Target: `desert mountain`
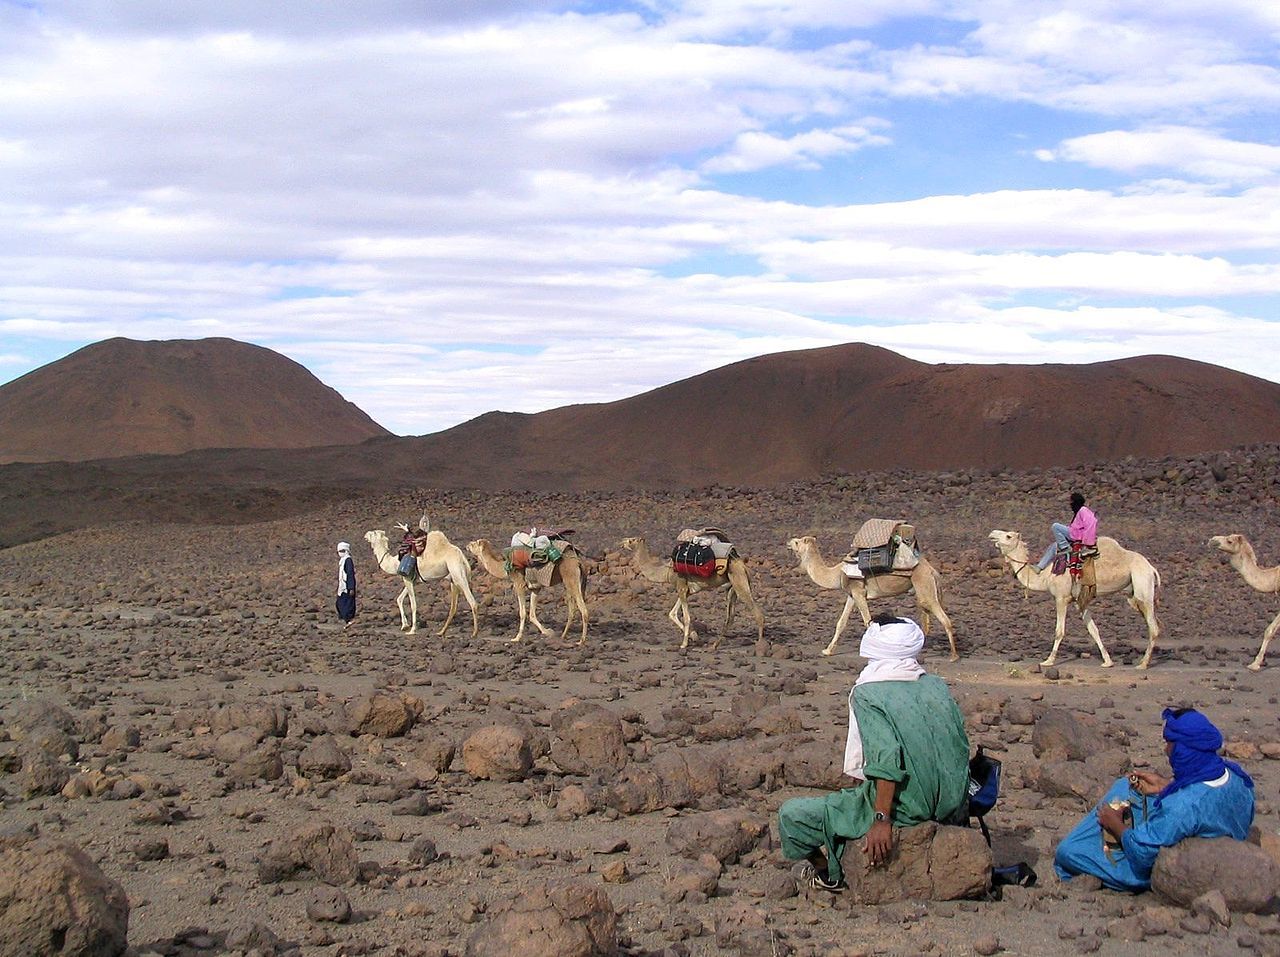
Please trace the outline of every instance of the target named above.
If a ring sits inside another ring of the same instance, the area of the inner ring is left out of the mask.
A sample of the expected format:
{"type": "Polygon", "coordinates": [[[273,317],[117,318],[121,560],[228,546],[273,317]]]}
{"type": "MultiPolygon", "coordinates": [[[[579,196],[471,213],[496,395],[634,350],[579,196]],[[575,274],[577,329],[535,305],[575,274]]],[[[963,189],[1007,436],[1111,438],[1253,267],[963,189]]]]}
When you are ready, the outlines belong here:
{"type": "Polygon", "coordinates": [[[299,364],[269,349],[223,338],[142,342],[116,337],[89,346],[0,387],[0,462],[78,461],[144,454],[173,454],[208,448],[290,448],[353,444],[388,432],[299,364]]]}
{"type": "MultiPolygon", "coordinates": [[[[1130,458],[1150,462],[1280,442],[1280,384],[1191,360],[1153,356],[1084,365],[969,365],[920,363],[880,348],[855,344],[750,359],[617,402],[566,407],[536,414],[492,412],[441,433],[416,437],[379,436],[355,445],[292,449],[213,448],[179,455],[105,459],[93,462],[0,465],[0,544],[27,540],[81,525],[117,520],[248,521],[303,514],[325,503],[377,491],[404,490],[413,501],[431,502],[437,490],[529,490],[533,493],[781,485],[843,473],[1018,470],[1064,467],[1063,484],[1086,484],[1098,465],[1130,458]]],[[[215,392],[209,398],[231,405],[238,397],[215,392]]]]}
{"type": "MultiPolygon", "coordinates": [[[[572,406],[533,415],[492,413],[442,433],[411,440],[434,469],[469,464],[471,484],[545,485],[556,475],[575,488],[712,484],[761,485],[801,480],[825,473],[891,469],[1028,468],[1187,454],[1280,440],[1280,385],[1205,363],[1160,355],[1082,365],[990,365],[922,363],[874,346],[853,344],[772,355],[740,362],[630,398],[607,404],[572,406]]],[[[451,481],[466,482],[460,469],[452,471],[451,481]]]]}

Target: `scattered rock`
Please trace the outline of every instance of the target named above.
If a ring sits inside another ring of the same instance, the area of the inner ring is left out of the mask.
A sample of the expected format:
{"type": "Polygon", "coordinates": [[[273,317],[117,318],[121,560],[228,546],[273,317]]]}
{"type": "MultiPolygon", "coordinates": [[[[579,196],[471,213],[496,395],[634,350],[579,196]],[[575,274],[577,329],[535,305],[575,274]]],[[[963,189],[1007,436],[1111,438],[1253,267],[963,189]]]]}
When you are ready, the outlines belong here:
{"type": "Polygon", "coordinates": [[[462,757],[464,768],[474,778],[501,781],[520,781],[527,776],[533,765],[533,757],[528,736],[519,729],[508,724],[497,724],[478,728],[463,742],[462,757]]]}
{"type": "Polygon", "coordinates": [[[743,809],[710,811],[679,818],[669,826],[666,843],[675,853],[694,860],[707,853],[722,863],[733,863],[742,855],[762,845],[769,846],[769,826],[767,821],[743,809]]]}
{"type": "Polygon", "coordinates": [[[73,845],[22,835],[0,839],[0,957],[64,957],[74,954],[90,957],[113,957],[125,951],[130,907],[123,888],[105,875],[85,853],[73,845]]]}
{"type": "Polygon", "coordinates": [[[877,904],[903,900],[951,900],[982,897],[990,887],[992,863],[991,851],[977,829],[939,825],[932,821],[896,831],[894,850],[888,861],[880,867],[872,867],[857,841],[847,843],[842,865],[850,895],[859,902],[877,904]]]}
{"type": "Polygon", "coordinates": [[[1258,913],[1268,910],[1280,893],[1280,865],[1257,846],[1225,837],[1213,838],[1190,838],[1160,851],[1152,872],[1152,888],[1178,905],[1189,906],[1202,895],[1218,889],[1231,912],[1258,913]]]}
{"type": "Polygon", "coordinates": [[[627,764],[628,755],[622,722],[617,715],[602,706],[580,702],[558,712],[552,722],[553,738],[551,745],[551,759],[567,774],[590,775],[601,774],[614,775],[627,764]]]}
{"type": "Polygon", "coordinates": [[[342,885],[354,883],[358,875],[358,864],[353,835],[349,828],[322,823],[314,823],[300,828],[273,845],[258,863],[259,879],[264,883],[271,883],[287,879],[297,870],[305,868],[311,870],[319,880],[332,885],[342,885]]]}
{"type": "Polygon", "coordinates": [[[569,880],[536,887],[499,906],[484,925],[469,938],[465,952],[468,957],[512,957],[515,953],[525,957],[615,957],[618,952],[618,918],[608,897],[598,886],[579,880],[569,880]]]}
{"type": "Polygon", "coordinates": [[[394,694],[379,691],[346,707],[347,730],[354,736],[370,734],[380,738],[402,737],[413,725],[425,708],[421,699],[409,694],[394,694]]]}
{"type": "Polygon", "coordinates": [[[352,906],[346,894],[337,887],[316,887],[309,896],[306,905],[306,913],[308,918],[316,922],[345,923],[352,917],[352,906]]]}
{"type": "Polygon", "coordinates": [[[330,734],[323,734],[311,741],[298,756],[298,771],[311,779],[331,780],[339,777],[351,770],[351,761],[347,752],[340,747],[335,737],[330,734]]]}

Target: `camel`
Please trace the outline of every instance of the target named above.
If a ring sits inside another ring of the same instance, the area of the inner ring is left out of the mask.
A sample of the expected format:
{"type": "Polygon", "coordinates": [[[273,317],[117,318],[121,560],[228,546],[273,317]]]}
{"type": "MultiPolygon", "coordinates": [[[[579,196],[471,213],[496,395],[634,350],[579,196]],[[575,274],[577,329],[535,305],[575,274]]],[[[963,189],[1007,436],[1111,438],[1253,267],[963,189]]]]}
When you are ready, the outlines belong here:
{"type": "Polygon", "coordinates": [[[894,574],[879,574],[864,579],[850,578],[842,571],[841,563],[826,565],[813,536],[803,536],[788,540],[787,547],[799,558],[801,567],[815,584],[825,589],[838,589],[846,594],[845,605],[836,625],[834,636],[821,653],[827,656],[834,654],[838,640],[846,627],[853,608],[857,608],[865,627],[870,624],[871,618],[868,601],[914,592],[922,631],[928,635],[932,617],[936,617],[945,630],[950,646],[950,661],[959,660],[952,623],[942,605],[940,576],[934,567],[922,557],[909,576],[894,574]]]}
{"type": "MultiPolygon", "coordinates": [[[[522,641],[527,617],[544,637],[553,633],[541,623],[536,614],[536,598],[541,586],[528,582],[523,571],[508,572],[503,555],[486,538],[468,542],[467,549],[487,572],[497,578],[510,581],[519,614],[519,629],[510,642],[522,641]],[[528,597],[528,609],[526,614],[526,593],[528,597]]],[[[550,584],[564,584],[567,619],[560,638],[564,640],[573,621],[576,610],[581,616],[581,635],[578,645],[584,644],[587,638],[588,614],[584,595],[587,576],[585,567],[574,550],[568,548],[554,567],[550,584]]]]}
{"type": "Polygon", "coordinates": [[[763,639],[764,616],[752,595],[745,563],[740,556],[731,555],[724,573],[705,578],[677,574],[669,563],[653,555],[642,537],[628,537],[619,544],[633,553],[633,564],[641,576],[650,581],[672,585],[676,592],[676,602],[667,616],[683,634],[680,651],[687,650],[691,638],[697,638],[697,632],[693,629],[688,600],[690,595],[698,592],[716,590],[728,585],[730,589],[726,601],[726,616],[723,631],[710,647],[715,651],[731,625],[736,598],[744,603],[757,623],[758,638],[763,639]]]}
{"type": "MultiPolygon", "coordinates": [[[[1209,544],[1228,554],[1231,566],[1236,569],[1248,585],[1261,593],[1280,593],[1280,565],[1262,569],[1257,562],[1255,552],[1250,542],[1241,533],[1211,537],[1209,544]]],[[[1264,630],[1261,647],[1256,657],[1247,667],[1256,672],[1261,669],[1268,646],[1280,627],[1280,614],[1277,615],[1264,630]]]]}
{"type": "MultiPolygon", "coordinates": [[[[1155,615],[1158,592],[1161,582],[1159,573],[1142,554],[1124,548],[1112,538],[1099,535],[1097,542],[1099,554],[1095,561],[1096,595],[1126,592],[1129,605],[1145,617],[1148,633],[1148,644],[1144,655],[1136,667],[1144,670],[1149,664],[1161,629],[1155,615]]],[[[998,530],[989,533],[988,537],[1002,554],[1006,567],[1010,568],[1019,584],[1031,591],[1047,591],[1053,596],[1056,608],[1055,638],[1050,654],[1041,664],[1046,667],[1055,664],[1064,635],[1067,606],[1074,603],[1088,632],[1096,644],[1102,657],[1102,667],[1112,667],[1113,661],[1104,646],[1088,608],[1089,601],[1081,602],[1073,592],[1073,579],[1069,574],[1053,575],[1051,569],[1038,570],[1028,556],[1027,546],[1018,532],[998,530]]]]}
{"type": "MultiPolygon", "coordinates": [[[[478,606],[470,587],[470,564],[464,552],[450,541],[442,532],[428,530],[425,513],[419,523],[419,527],[428,532],[425,551],[417,560],[419,577],[424,580],[450,579],[450,611],[438,634],[443,637],[456,614],[459,592],[465,597],[473,616],[472,639],[478,635],[478,606]]],[[[391,549],[385,530],[372,530],[365,533],[364,538],[370,544],[377,562],[383,572],[401,578],[404,587],[396,598],[402,622],[401,630],[411,634],[416,633],[418,621],[415,580],[410,576],[400,576],[398,559],[391,549]],[[409,600],[412,618],[407,617],[404,604],[407,596],[409,600]]]]}

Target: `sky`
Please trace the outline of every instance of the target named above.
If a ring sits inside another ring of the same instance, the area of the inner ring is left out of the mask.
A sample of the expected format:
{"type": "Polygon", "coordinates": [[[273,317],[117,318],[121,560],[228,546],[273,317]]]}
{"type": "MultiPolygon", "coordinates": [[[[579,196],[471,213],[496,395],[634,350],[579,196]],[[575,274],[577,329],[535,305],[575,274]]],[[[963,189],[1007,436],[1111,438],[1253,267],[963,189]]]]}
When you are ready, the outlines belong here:
{"type": "Polygon", "coordinates": [[[1153,353],[1191,357],[1280,382],[1280,4],[1272,0],[586,0],[271,0],[0,0],[0,384],[103,338],[168,339],[225,336],[269,347],[301,363],[396,434],[425,434],[492,410],[533,412],[572,403],[614,400],[752,356],[860,340],[928,362],[1092,362],[1153,353]]]}

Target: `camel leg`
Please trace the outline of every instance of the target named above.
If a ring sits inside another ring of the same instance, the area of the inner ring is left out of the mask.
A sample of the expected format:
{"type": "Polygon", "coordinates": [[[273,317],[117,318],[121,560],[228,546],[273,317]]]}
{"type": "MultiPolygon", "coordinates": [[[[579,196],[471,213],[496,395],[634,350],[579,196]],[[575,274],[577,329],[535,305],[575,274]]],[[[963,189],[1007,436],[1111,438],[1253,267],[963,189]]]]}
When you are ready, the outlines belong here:
{"type": "Polygon", "coordinates": [[[1065,633],[1065,628],[1067,605],[1068,598],[1055,596],[1056,614],[1055,635],[1053,644],[1049,656],[1041,662],[1042,666],[1047,667],[1055,664],[1065,633]]]}
{"type": "MultiPolygon", "coordinates": [[[[1099,632],[1087,607],[1080,611],[1082,621],[1098,648],[1102,659],[1101,667],[1106,668],[1112,667],[1114,663],[1104,646],[1099,632]]],[[[1148,656],[1152,648],[1148,647],[1148,656]]],[[[1140,668],[1146,665],[1139,665],[1140,668]]]]}
{"type": "MultiPolygon", "coordinates": [[[[578,610],[581,620],[581,635],[578,644],[583,645],[587,641],[588,623],[588,614],[582,580],[584,576],[580,576],[577,586],[572,591],[572,599],[578,610]]],[[[568,584],[566,582],[566,603],[570,597],[568,584]]],[[[568,632],[568,622],[564,633],[568,632]]]]}
{"type": "Polygon", "coordinates": [[[691,627],[691,617],[686,596],[682,596],[678,594],[676,602],[667,616],[683,634],[683,641],[679,649],[683,650],[687,648],[691,636],[697,638],[697,633],[691,627]]]}
{"type": "Polygon", "coordinates": [[[821,653],[825,656],[830,656],[834,653],[838,640],[846,627],[851,613],[855,606],[854,598],[850,595],[846,599],[842,612],[838,619],[833,637],[829,644],[821,653]]]}
{"type": "Polygon", "coordinates": [[[551,630],[541,623],[536,614],[536,602],[538,591],[531,589],[529,591],[529,618],[534,625],[544,637],[551,635],[551,630]]]}
{"type": "Polygon", "coordinates": [[[517,633],[515,637],[509,640],[512,643],[519,642],[522,640],[526,626],[527,615],[525,603],[525,594],[517,579],[513,577],[511,581],[513,594],[515,598],[517,606],[519,619],[519,625],[517,633]]]}
{"type": "Polygon", "coordinates": [[[1160,631],[1159,625],[1155,617],[1155,610],[1152,604],[1135,600],[1131,602],[1143,616],[1146,622],[1148,631],[1148,645],[1142,658],[1136,666],[1139,669],[1145,669],[1149,667],[1160,631]]]}
{"type": "Polygon", "coordinates": [[[1263,661],[1269,645],[1277,632],[1280,631],[1280,615],[1277,615],[1268,626],[1264,632],[1262,643],[1259,651],[1255,659],[1248,666],[1249,670],[1258,671],[1263,667],[1263,661]]]}
{"type": "Polygon", "coordinates": [[[401,619],[401,629],[404,633],[409,631],[409,623],[405,608],[405,604],[408,590],[406,585],[398,595],[396,601],[401,619]]]}
{"type": "MultiPolygon", "coordinates": [[[[749,579],[744,571],[740,574],[730,576],[730,603],[734,596],[745,605],[757,623],[758,640],[763,640],[764,622],[763,613],[754,599],[750,590],[749,579]]],[[[711,647],[713,651],[719,647],[720,639],[718,638],[711,647]]],[[[729,621],[727,619],[725,632],[727,633],[729,621]]],[[[732,611],[732,605],[730,605],[730,619],[732,611]]]]}
{"type": "MultiPolygon", "coordinates": [[[[407,632],[409,634],[416,634],[418,623],[418,613],[416,597],[416,589],[413,583],[406,578],[404,588],[401,595],[402,599],[407,594],[409,602],[411,614],[411,618],[407,632]]],[[[402,624],[404,620],[404,611],[401,607],[402,619],[402,624]]]]}
{"type": "Polygon", "coordinates": [[[728,592],[726,599],[726,613],[724,625],[721,634],[722,636],[727,635],[730,629],[735,609],[736,591],[732,586],[728,592]]]}
{"type": "Polygon", "coordinates": [[[823,655],[828,656],[834,654],[837,643],[848,622],[852,609],[856,606],[865,627],[869,626],[871,619],[870,609],[864,593],[861,589],[850,587],[844,609],[837,623],[835,635],[830,643],[823,651],[823,655]]]}
{"type": "Polygon", "coordinates": [[[928,635],[930,613],[937,619],[944,629],[948,639],[950,648],[950,661],[957,661],[960,657],[957,649],[952,622],[947,614],[940,604],[935,604],[925,609],[922,605],[923,613],[922,630],[928,635]]]}
{"type": "Polygon", "coordinates": [[[451,580],[457,587],[465,598],[472,614],[473,622],[473,628],[471,638],[475,639],[478,635],[478,604],[470,587],[469,566],[463,557],[457,574],[451,568],[450,575],[451,580]]]}
{"type": "Polygon", "coordinates": [[[443,637],[456,614],[458,603],[458,589],[456,584],[451,578],[450,583],[450,608],[444,624],[437,634],[439,637],[443,637]]]}

